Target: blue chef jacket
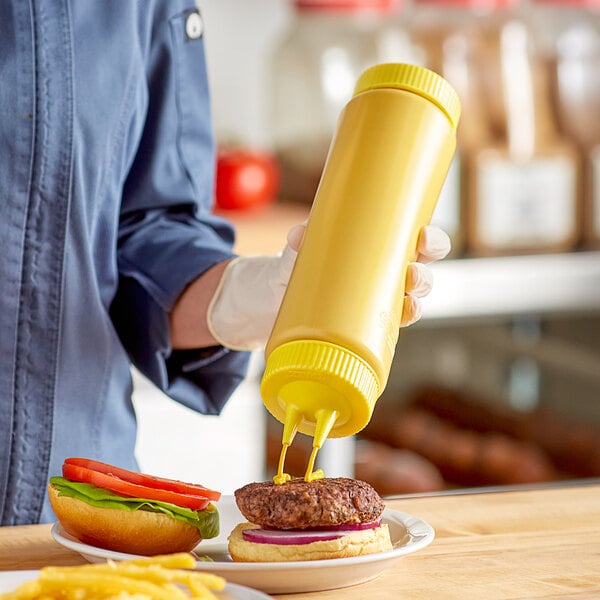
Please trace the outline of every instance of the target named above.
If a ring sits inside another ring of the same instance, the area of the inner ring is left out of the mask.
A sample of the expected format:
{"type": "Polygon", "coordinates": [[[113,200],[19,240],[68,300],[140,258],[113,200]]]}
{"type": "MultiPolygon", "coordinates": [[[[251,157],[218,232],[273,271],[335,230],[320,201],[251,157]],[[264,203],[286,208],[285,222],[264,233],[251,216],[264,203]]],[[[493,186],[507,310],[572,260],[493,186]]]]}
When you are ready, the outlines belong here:
{"type": "Polygon", "coordinates": [[[171,397],[202,413],[217,414],[245,372],[248,355],[219,349],[172,352],[169,340],[168,314],[185,285],[211,266],[232,256],[233,233],[229,224],[211,214],[214,148],[211,130],[201,19],[192,0],[1,0],[0,17],[0,523],[21,524],[54,519],[45,495],[48,476],[59,474],[64,457],[80,455],[134,469],[135,417],[131,401],[131,362],[171,397]]]}

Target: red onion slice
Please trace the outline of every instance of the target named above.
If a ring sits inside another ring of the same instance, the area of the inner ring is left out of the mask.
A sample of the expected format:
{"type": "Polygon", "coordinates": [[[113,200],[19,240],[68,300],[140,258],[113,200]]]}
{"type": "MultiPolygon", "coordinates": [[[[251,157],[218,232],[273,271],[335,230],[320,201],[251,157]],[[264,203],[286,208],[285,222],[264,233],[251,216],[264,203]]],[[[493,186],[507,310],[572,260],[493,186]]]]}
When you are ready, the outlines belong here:
{"type": "Polygon", "coordinates": [[[307,544],[319,541],[325,541],[337,539],[342,537],[348,533],[340,532],[325,531],[305,530],[296,530],[292,531],[288,530],[260,529],[246,529],[241,533],[246,541],[257,543],[263,543],[283,545],[296,545],[307,544]]]}
{"type": "Polygon", "coordinates": [[[246,529],[242,531],[243,538],[247,541],[257,543],[266,543],[282,545],[298,545],[307,544],[320,541],[326,541],[338,539],[353,532],[375,528],[381,525],[381,520],[368,523],[345,524],[332,527],[316,529],[284,529],[264,528],[246,529]]]}

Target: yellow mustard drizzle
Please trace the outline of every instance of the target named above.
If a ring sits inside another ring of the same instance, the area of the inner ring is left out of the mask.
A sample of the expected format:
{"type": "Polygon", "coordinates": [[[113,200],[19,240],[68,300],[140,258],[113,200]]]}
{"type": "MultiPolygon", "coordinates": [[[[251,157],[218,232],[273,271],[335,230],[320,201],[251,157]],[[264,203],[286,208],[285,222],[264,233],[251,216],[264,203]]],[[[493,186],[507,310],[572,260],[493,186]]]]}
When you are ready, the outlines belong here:
{"type": "MultiPolygon", "coordinates": [[[[307,468],[304,479],[307,483],[315,480],[322,479],[325,477],[324,471],[321,469],[313,470],[319,446],[314,445],[309,459],[307,468]]],[[[284,484],[291,479],[290,475],[284,472],[284,466],[286,454],[290,444],[286,443],[283,443],[280,455],[277,474],[273,477],[273,481],[276,485],[280,485],[284,484]]]]}
{"type": "Polygon", "coordinates": [[[281,485],[285,483],[291,479],[291,476],[288,474],[283,472],[286,454],[288,449],[290,445],[289,443],[283,443],[278,465],[278,469],[277,473],[274,477],[273,480],[276,485],[281,485]]]}
{"type": "Polygon", "coordinates": [[[313,471],[315,461],[317,453],[320,448],[316,445],[314,445],[310,456],[306,472],[304,478],[305,482],[311,482],[311,481],[324,478],[324,472],[320,469],[313,471]]]}

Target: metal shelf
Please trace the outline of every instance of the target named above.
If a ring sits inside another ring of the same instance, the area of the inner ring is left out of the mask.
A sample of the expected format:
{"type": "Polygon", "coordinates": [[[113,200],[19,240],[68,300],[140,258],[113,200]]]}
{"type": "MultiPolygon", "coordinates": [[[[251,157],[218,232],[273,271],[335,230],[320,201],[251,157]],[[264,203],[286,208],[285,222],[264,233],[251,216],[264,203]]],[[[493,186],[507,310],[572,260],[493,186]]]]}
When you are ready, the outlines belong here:
{"type": "Polygon", "coordinates": [[[423,302],[423,321],[532,314],[540,315],[591,312],[600,312],[600,252],[575,252],[558,254],[446,260],[430,265],[434,275],[434,289],[423,302]]]}
{"type": "MultiPolygon", "coordinates": [[[[424,302],[423,324],[440,320],[533,314],[592,312],[600,313],[600,251],[504,257],[446,259],[431,265],[434,275],[434,288],[424,302]]],[[[234,223],[237,232],[236,251],[242,254],[267,253],[279,252],[283,248],[288,230],[307,218],[309,209],[305,206],[278,203],[259,211],[229,211],[223,214],[234,223]]]]}

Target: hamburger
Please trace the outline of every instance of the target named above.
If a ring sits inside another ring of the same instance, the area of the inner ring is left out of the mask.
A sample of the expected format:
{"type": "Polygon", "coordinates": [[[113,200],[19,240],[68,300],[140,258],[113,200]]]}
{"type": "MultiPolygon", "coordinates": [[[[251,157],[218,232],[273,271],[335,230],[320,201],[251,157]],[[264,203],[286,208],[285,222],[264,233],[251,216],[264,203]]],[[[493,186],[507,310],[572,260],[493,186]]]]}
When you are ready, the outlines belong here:
{"type": "Polygon", "coordinates": [[[109,550],[138,555],[154,555],[190,551],[202,540],[216,537],[219,533],[219,514],[213,502],[219,500],[221,493],[199,485],[133,472],[100,462],[84,458],[67,458],[62,465],[62,477],[50,477],[48,491],[51,506],[64,530],[82,542],[109,550]]]}
{"type": "Polygon", "coordinates": [[[251,483],[235,491],[235,500],[240,512],[248,521],[237,525],[228,538],[229,553],[234,561],[245,562],[271,562],[316,560],[351,557],[392,550],[388,526],[381,520],[385,505],[377,492],[367,483],[357,479],[341,478],[324,478],[307,483],[303,478],[293,478],[285,484],[277,485],[271,482],[251,483]]]}

